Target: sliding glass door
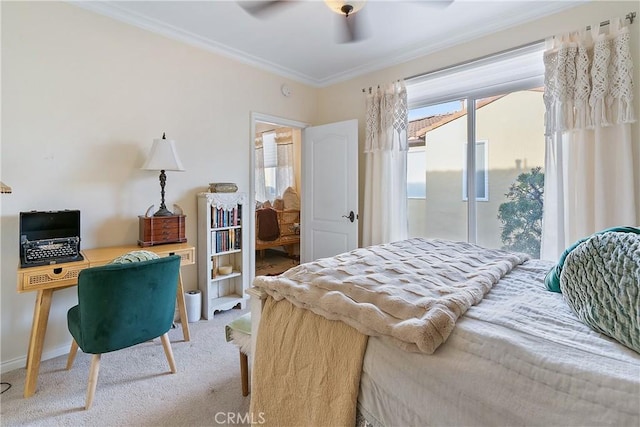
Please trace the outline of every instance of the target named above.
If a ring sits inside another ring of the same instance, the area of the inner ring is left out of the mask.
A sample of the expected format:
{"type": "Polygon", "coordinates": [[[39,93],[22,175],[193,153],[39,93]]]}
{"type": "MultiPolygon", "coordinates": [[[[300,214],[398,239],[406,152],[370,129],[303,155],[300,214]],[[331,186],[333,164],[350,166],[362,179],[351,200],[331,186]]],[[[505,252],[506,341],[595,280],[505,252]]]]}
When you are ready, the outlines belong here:
{"type": "Polygon", "coordinates": [[[468,228],[468,215],[467,200],[463,196],[462,178],[465,168],[465,158],[464,145],[467,138],[467,130],[466,103],[464,99],[416,109],[410,112],[410,147],[408,155],[408,230],[410,238],[418,236],[456,240],[467,240],[468,228]],[[419,177],[423,177],[422,187],[417,186],[419,177]],[[417,191],[418,187],[424,190],[417,191]]]}
{"type": "Polygon", "coordinates": [[[472,242],[488,247],[527,252],[535,257],[539,256],[540,235],[542,214],[545,146],[544,135],[544,104],[543,100],[544,68],[543,57],[544,43],[537,42],[531,44],[407,79],[407,94],[410,111],[408,180],[409,236],[441,237],[472,242]]]}
{"type": "Polygon", "coordinates": [[[539,257],[539,249],[542,213],[542,193],[544,154],[543,120],[544,106],[540,88],[506,93],[477,99],[461,99],[411,110],[409,130],[410,150],[408,156],[408,217],[410,237],[443,238],[477,243],[487,247],[527,252],[535,257],[539,257]],[[469,104],[474,108],[470,111],[466,108],[469,104]]]}
{"type": "Polygon", "coordinates": [[[528,253],[539,259],[542,221],[545,146],[544,139],[544,105],[541,87],[529,90],[517,91],[476,100],[476,144],[482,143],[483,147],[476,151],[476,188],[484,196],[476,198],[476,242],[484,247],[499,248],[528,253]]]}

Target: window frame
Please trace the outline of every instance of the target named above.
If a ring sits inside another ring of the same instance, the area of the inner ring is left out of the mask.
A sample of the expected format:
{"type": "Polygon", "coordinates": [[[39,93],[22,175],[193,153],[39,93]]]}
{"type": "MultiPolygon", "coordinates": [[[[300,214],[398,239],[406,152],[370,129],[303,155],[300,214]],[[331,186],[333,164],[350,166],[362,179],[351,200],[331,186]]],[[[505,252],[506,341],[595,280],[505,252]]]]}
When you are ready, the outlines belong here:
{"type": "MultiPolygon", "coordinates": [[[[545,41],[537,41],[523,46],[496,53],[455,65],[406,79],[408,105],[411,110],[438,104],[462,100],[466,102],[467,132],[467,168],[472,167],[475,173],[475,144],[469,144],[476,141],[476,123],[477,101],[489,97],[544,86],[544,66],[542,55],[545,49],[545,41]]],[[[467,242],[477,243],[477,200],[467,199],[467,242]]],[[[476,173],[467,174],[467,188],[475,188],[476,173]]]]}
{"type": "MultiPolygon", "coordinates": [[[[475,145],[477,148],[481,143],[484,147],[484,163],[483,167],[484,173],[484,197],[475,196],[475,200],[481,202],[487,202],[490,200],[489,189],[489,141],[485,139],[480,140],[476,140],[475,145]]],[[[467,170],[468,162],[466,161],[467,145],[466,141],[462,144],[465,155],[464,158],[462,174],[462,201],[468,202],[468,196],[467,185],[468,181],[467,176],[467,170]]],[[[474,170],[476,177],[478,172],[475,167],[474,170]]]]}

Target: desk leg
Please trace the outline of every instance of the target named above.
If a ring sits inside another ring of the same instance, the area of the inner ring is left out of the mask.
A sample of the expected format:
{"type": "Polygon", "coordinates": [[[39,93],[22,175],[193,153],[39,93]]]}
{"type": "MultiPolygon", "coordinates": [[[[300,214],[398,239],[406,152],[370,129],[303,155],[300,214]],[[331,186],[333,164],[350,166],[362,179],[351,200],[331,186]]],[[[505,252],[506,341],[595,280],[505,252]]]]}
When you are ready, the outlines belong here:
{"type": "Polygon", "coordinates": [[[24,390],[24,398],[32,397],[35,393],[41,360],[44,342],[53,293],[53,289],[38,290],[36,300],[27,358],[25,387],[24,390]]]}
{"type": "Polygon", "coordinates": [[[181,271],[179,274],[178,286],[177,291],[177,302],[179,311],[180,319],[182,325],[184,340],[186,341],[190,341],[190,335],[185,301],[184,290],[181,271]]]}

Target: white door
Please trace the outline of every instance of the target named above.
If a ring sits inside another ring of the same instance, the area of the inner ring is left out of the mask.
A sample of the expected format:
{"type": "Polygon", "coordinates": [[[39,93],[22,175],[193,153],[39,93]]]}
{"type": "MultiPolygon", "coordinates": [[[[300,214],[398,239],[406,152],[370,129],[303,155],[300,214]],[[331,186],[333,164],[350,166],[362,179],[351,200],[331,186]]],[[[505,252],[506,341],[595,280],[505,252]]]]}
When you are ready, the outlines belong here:
{"type": "Polygon", "coordinates": [[[301,262],[307,262],[349,251],[356,248],[358,243],[358,156],[357,119],[313,127],[304,128],[302,150],[302,185],[303,189],[301,197],[301,262]]]}

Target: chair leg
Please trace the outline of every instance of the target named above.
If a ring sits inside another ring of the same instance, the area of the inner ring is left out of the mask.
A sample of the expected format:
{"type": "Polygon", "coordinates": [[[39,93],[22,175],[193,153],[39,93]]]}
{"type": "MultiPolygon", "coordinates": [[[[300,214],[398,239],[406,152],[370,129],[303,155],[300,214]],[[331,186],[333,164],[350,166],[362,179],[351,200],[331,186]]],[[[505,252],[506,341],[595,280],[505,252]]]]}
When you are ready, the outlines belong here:
{"type": "Polygon", "coordinates": [[[77,353],[78,347],[78,345],[74,338],[72,340],[71,347],[69,352],[66,369],[70,370],[74,362],[77,353]]]}
{"type": "Polygon", "coordinates": [[[169,336],[168,338],[168,333],[164,333],[161,337],[162,344],[172,373],[176,373],[177,371],[175,361],[170,343],[169,336]]]}
{"type": "Polygon", "coordinates": [[[93,401],[97,384],[98,377],[99,371],[101,354],[95,354],[92,356],[87,393],[85,407],[86,410],[90,409],[93,401]]]}
{"type": "Polygon", "coordinates": [[[240,351],[240,367],[241,373],[242,391],[242,395],[246,397],[249,393],[248,366],[248,360],[247,355],[240,351]]]}

